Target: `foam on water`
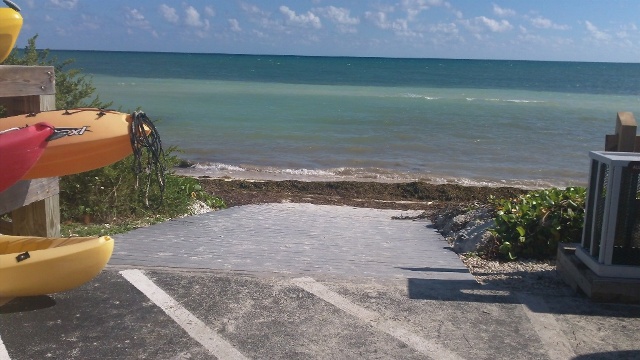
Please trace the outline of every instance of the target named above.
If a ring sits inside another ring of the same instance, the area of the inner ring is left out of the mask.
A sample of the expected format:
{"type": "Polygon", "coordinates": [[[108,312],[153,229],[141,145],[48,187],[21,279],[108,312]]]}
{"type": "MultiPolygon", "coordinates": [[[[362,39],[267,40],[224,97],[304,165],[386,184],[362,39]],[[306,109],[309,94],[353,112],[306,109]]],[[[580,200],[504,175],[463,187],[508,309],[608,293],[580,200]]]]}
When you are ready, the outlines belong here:
{"type": "Polygon", "coordinates": [[[263,180],[290,180],[313,181],[366,181],[389,182],[405,182],[422,181],[437,184],[454,184],[472,186],[483,186],[492,187],[507,186],[532,189],[550,187],[583,186],[587,184],[576,182],[551,181],[540,179],[535,180],[507,179],[491,179],[456,177],[449,177],[444,174],[400,172],[393,172],[385,169],[339,168],[319,170],[315,169],[287,169],[271,167],[247,166],[239,166],[216,163],[212,164],[205,164],[199,163],[189,168],[177,168],[176,172],[183,175],[199,177],[246,179],[263,180]]]}

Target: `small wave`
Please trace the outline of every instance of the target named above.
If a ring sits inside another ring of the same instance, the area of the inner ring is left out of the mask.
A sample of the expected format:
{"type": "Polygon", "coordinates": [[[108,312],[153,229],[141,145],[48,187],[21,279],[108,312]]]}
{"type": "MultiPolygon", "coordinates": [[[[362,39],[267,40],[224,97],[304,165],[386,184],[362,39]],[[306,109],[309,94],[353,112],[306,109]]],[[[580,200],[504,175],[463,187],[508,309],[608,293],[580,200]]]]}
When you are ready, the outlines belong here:
{"type": "Polygon", "coordinates": [[[508,99],[503,101],[506,101],[504,102],[522,103],[543,103],[546,101],[536,100],[524,100],[512,99],[508,99]]]}
{"type": "Polygon", "coordinates": [[[206,163],[204,164],[198,163],[194,165],[194,168],[199,170],[222,171],[246,171],[246,169],[238,166],[231,165],[219,163],[206,163]]]}
{"type": "Polygon", "coordinates": [[[411,93],[406,93],[401,95],[402,97],[411,98],[421,98],[427,100],[436,100],[441,99],[440,97],[436,97],[423,95],[411,93]]]}
{"type": "Polygon", "coordinates": [[[510,99],[488,98],[480,99],[478,98],[464,98],[468,101],[478,101],[495,102],[499,102],[520,103],[545,103],[545,101],[540,100],[536,100],[514,99],[510,99]]]}
{"type": "Polygon", "coordinates": [[[329,171],[322,170],[302,169],[269,169],[264,172],[277,173],[296,175],[321,176],[331,176],[336,175],[329,171]]]}

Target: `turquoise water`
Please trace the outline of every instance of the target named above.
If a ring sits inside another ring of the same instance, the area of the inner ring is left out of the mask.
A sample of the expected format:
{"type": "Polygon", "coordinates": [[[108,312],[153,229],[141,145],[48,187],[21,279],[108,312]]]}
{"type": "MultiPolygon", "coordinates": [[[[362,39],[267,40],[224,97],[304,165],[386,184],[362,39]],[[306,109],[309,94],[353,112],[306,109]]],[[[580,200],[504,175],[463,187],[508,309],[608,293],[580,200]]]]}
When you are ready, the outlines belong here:
{"type": "Polygon", "coordinates": [[[603,149],[605,134],[614,132],[616,112],[621,111],[639,112],[640,65],[591,63],[422,59],[339,58],[270,56],[53,51],[60,58],[76,58],[76,66],[93,75],[93,82],[102,100],[113,100],[116,108],[129,111],[141,107],[152,119],[159,119],[158,128],[166,145],[177,145],[186,152],[182,156],[199,163],[195,172],[214,176],[323,178],[332,179],[422,180],[479,184],[512,184],[534,186],[586,184],[588,165],[588,151],[603,149]]]}

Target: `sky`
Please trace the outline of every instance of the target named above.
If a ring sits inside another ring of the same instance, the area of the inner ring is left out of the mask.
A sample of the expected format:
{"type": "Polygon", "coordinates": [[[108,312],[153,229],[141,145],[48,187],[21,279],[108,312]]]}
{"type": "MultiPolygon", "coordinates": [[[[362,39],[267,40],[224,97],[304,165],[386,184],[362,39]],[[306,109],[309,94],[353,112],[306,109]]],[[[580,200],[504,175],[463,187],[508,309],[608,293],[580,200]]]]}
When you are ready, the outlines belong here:
{"type": "Polygon", "coordinates": [[[372,0],[159,0],[12,0],[21,7],[24,23],[17,45],[24,48],[28,38],[38,34],[37,47],[42,48],[72,50],[97,50],[296,55],[478,59],[547,60],[613,62],[640,62],[640,0],[495,0],[372,0]]]}

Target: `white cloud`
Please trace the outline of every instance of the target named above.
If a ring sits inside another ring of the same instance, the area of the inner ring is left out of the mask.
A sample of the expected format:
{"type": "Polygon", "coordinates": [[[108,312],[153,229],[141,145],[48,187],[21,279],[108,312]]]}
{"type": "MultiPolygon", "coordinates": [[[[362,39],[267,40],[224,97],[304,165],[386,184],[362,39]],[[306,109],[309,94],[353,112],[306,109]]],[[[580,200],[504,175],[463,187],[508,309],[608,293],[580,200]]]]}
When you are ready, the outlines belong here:
{"type": "Polygon", "coordinates": [[[448,2],[444,2],[443,5],[444,7],[452,12],[456,18],[461,19],[463,18],[463,13],[460,11],[456,9],[448,2]]]}
{"type": "Polygon", "coordinates": [[[192,6],[188,6],[185,10],[185,24],[191,27],[200,29],[204,30],[208,30],[210,25],[208,20],[202,20],[200,15],[198,11],[192,6]]]}
{"type": "Polygon", "coordinates": [[[185,23],[189,26],[196,27],[200,27],[204,26],[204,24],[200,17],[200,15],[198,11],[192,6],[188,6],[185,10],[185,23]]]}
{"type": "Polygon", "coordinates": [[[502,32],[507,31],[512,29],[513,27],[508,21],[503,19],[499,21],[485,17],[486,16],[481,16],[475,18],[476,23],[480,23],[487,27],[490,31],[495,32],[502,32]]]}
{"type": "Polygon", "coordinates": [[[430,27],[430,31],[434,33],[441,33],[449,35],[457,35],[459,34],[459,30],[456,24],[452,23],[440,23],[442,24],[433,25],[430,27]]]}
{"type": "Polygon", "coordinates": [[[162,15],[164,19],[171,23],[175,24],[179,22],[179,17],[175,8],[170,7],[164,4],[160,4],[159,10],[162,15]]]}
{"type": "Polygon", "coordinates": [[[133,9],[127,8],[125,14],[126,24],[129,26],[144,29],[150,29],[151,27],[149,22],[145,18],[143,14],[137,9],[133,9]]]}
{"type": "Polygon", "coordinates": [[[365,11],[365,18],[372,22],[375,26],[381,29],[387,29],[390,27],[389,22],[388,22],[386,13],[381,11],[375,12],[371,12],[367,11],[366,13],[365,11]]]}
{"type": "Polygon", "coordinates": [[[540,16],[538,16],[538,17],[530,19],[531,24],[535,27],[543,29],[568,30],[569,29],[569,25],[561,25],[553,23],[551,20],[540,16]]]}
{"type": "Polygon", "coordinates": [[[255,37],[263,39],[268,38],[268,36],[264,33],[260,31],[254,29],[252,32],[255,36],[255,37]]]}
{"type": "Polygon", "coordinates": [[[326,16],[334,22],[339,24],[348,25],[356,25],[360,23],[359,18],[350,16],[350,10],[345,8],[339,8],[332,6],[330,6],[323,9],[326,16]]]}
{"type": "Polygon", "coordinates": [[[432,7],[438,6],[442,6],[445,2],[442,0],[402,0],[401,4],[403,9],[407,12],[407,18],[409,21],[413,20],[423,11],[427,10],[432,7]]]}
{"type": "Polygon", "coordinates": [[[214,17],[216,14],[215,9],[213,7],[209,6],[205,6],[204,11],[205,15],[208,17],[214,17]]]}
{"type": "Polygon", "coordinates": [[[431,34],[428,39],[433,43],[438,44],[449,44],[453,41],[464,41],[460,34],[458,26],[454,23],[439,23],[441,24],[431,25],[428,30],[431,34]]]}
{"type": "Polygon", "coordinates": [[[600,41],[605,41],[610,39],[611,37],[610,35],[600,30],[594,25],[589,21],[585,21],[585,26],[593,39],[600,41]]]}
{"type": "Polygon", "coordinates": [[[228,22],[230,26],[230,29],[235,32],[241,32],[242,30],[237,19],[228,19],[228,22]]]}
{"type": "MultiPolygon", "coordinates": [[[[273,20],[271,17],[271,13],[263,10],[256,6],[241,2],[240,5],[241,9],[248,15],[248,20],[251,22],[256,24],[263,29],[277,32],[286,31],[285,27],[282,25],[282,21],[273,20]]],[[[259,37],[262,38],[267,38],[268,34],[264,32],[256,31],[253,32],[259,37]]]]}
{"type": "Polygon", "coordinates": [[[305,14],[295,14],[297,13],[284,5],[279,8],[280,11],[286,18],[287,23],[305,27],[309,26],[317,29],[322,27],[320,18],[310,11],[305,14]]]}
{"type": "Polygon", "coordinates": [[[422,37],[422,34],[414,31],[409,28],[409,23],[408,19],[396,19],[392,21],[388,20],[386,13],[381,11],[375,12],[371,12],[367,11],[365,14],[365,18],[373,23],[377,27],[384,30],[389,30],[393,31],[396,35],[414,37],[422,37]]]}
{"type": "Polygon", "coordinates": [[[496,16],[503,17],[507,17],[514,16],[517,14],[514,10],[506,8],[502,8],[496,4],[494,2],[493,7],[493,11],[496,16]]]}
{"type": "Polygon", "coordinates": [[[243,2],[242,4],[241,2],[241,8],[246,12],[252,15],[258,15],[264,17],[268,17],[270,14],[267,12],[262,10],[258,7],[257,6],[248,4],[243,2]]]}
{"type": "Polygon", "coordinates": [[[136,28],[148,31],[155,37],[158,37],[158,35],[152,28],[150,23],[138,9],[125,8],[125,24],[130,28],[127,30],[129,33],[133,33],[132,29],[136,28]]]}
{"type": "Polygon", "coordinates": [[[357,32],[355,25],[357,25],[361,22],[359,18],[350,16],[350,10],[345,8],[339,8],[332,6],[328,7],[313,9],[318,13],[331,21],[337,25],[338,30],[344,33],[353,33],[357,32]]]}
{"type": "Polygon", "coordinates": [[[625,24],[620,26],[620,30],[616,33],[616,37],[620,38],[621,39],[626,39],[632,36],[631,32],[632,33],[636,33],[638,29],[636,25],[633,23],[629,23],[631,24],[625,24]]]}
{"type": "Polygon", "coordinates": [[[77,5],[79,0],[50,0],[50,3],[55,6],[58,7],[66,9],[72,9],[76,8],[77,5]]]}

